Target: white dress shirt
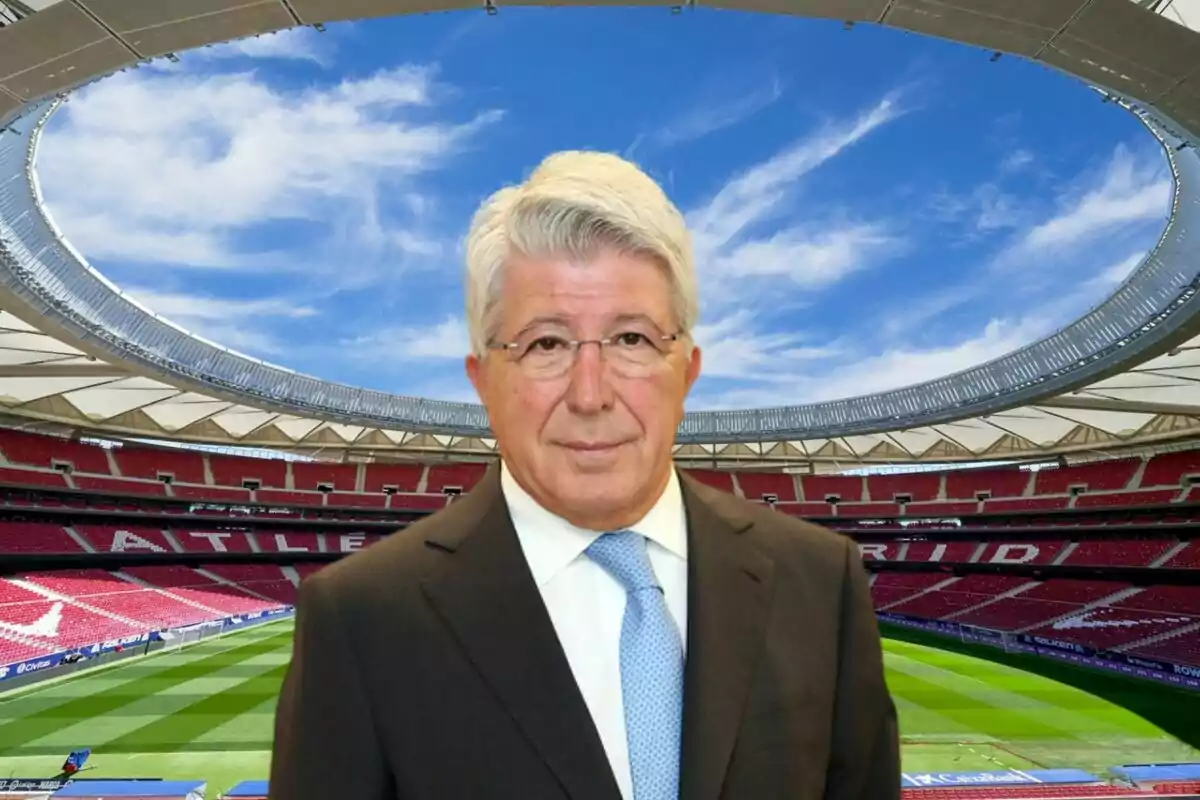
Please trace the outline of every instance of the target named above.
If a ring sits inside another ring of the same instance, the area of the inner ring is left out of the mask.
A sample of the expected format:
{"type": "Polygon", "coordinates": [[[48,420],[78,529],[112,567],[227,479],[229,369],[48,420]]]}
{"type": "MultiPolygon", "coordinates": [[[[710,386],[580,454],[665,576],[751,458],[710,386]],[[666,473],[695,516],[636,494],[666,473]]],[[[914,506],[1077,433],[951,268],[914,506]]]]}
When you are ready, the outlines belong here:
{"type": "MultiPolygon", "coordinates": [[[[619,644],[627,591],[584,552],[602,533],[579,528],[541,507],[516,481],[502,461],[501,470],[502,489],[522,550],[594,723],[623,797],[632,800],[633,796],[621,685],[619,644]]],[[[647,537],[650,563],[664,591],[667,606],[680,631],[686,651],[687,581],[687,539],[686,520],[678,477],[672,469],[670,480],[659,500],[640,521],[626,528],[647,537]]]]}

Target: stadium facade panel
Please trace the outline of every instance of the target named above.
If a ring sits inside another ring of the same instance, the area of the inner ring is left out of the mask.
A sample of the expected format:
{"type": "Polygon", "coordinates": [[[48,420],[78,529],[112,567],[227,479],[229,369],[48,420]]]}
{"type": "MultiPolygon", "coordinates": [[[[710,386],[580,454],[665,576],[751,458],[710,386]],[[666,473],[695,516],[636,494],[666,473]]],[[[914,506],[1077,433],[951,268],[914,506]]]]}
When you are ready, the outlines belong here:
{"type": "MultiPolygon", "coordinates": [[[[1129,279],[1088,314],[1045,339],[988,363],[929,382],[869,396],[779,408],[688,413],[678,434],[680,446],[723,448],[793,442],[806,453],[834,443],[835,455],[873,453],[892,461],[918,451],[899,442],[898,434],[929,433],[932,443],[920,457],[978,457],[989,452],[1071,446],[1088,421],[1104,413],[1145,416],[1112,433],[1119,441],[1176,435],[1191,425],[1163,424],[1163,418],[1200,415],[1200,395],[1181,403],[1162,403],[1153,395],[1129,399],[1111,394],[1073,399],[1146,361],[1176,352],[1199,332],[1200,155],[1194,146],[1200,113],[1200,34],[1125,0],[804,0],[783,4],[771,0],[723,1],[716,6],[884,24],[1028,57],[1071,73],[1103,90],[1139,117],[1161,145],[1175,179],[1172,213],[1160,240],[1129,279]],[[1026,433],[1006,431],[996,418],[1037,404],[1047,418],[1066,417],[1072,430],[1055,437],[1052,425],[1026,433]],[[986,430],[976,446],[960,441],[944,429],[976,422],[986,430]]],[[[68,390],[76,392],[139,376],[147,392],[162,390],[151,402],[81,414],[95,428],[129,431],[120,419],[180,392],[244,409],[263,421],[244,433],[281,425],[333,435],[344,447],[380,431],[382,441],[422,435],[485,443],[489,434],[485,412],[476,405],[401,396],[323,381],[249,358],[203,340],[140,307],[91,269],[53,224],[38,190],[35,161],[41,128],[64,92],[157,55],[301,24],[466,7],[463,3],[323,0],[240,2],[223,0],[81,0],[51,6],[0,31],[0,124],[11,123],[0,145],[0,269],[1,307],[80,354],[81,363],[54,361],[58,379],[95,381],[68,390]]],[[[67,422],[72,415],[20,402],[16,412],[67,422]]],[[[157,423],[163,433],[179,426],[157,423]]]]}

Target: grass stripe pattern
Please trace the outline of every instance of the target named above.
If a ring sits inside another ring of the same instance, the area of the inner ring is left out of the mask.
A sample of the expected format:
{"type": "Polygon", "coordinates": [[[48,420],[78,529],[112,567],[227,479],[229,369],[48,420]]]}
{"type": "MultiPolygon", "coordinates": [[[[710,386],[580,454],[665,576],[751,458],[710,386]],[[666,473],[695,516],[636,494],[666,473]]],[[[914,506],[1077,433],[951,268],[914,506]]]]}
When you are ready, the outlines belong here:
{"type": "MultiPolygon", "coordinates": [[[[54,775],[69,749],[92,747],[89,777],[147,775],[169,778],[208,780],[211,796],[244,779],[263,779],[268,772],[275,700],[291,649],[291,622],[282,622],[108,667],[62,681],[22,689],[0,696],[0,776],[40,777],[54,775]]],[[[1129,710],[1093,694],[1019,668],[913,642],[888,639],[885,644],[888,679],[900,716],[906,772],[1079,767],[1098,771],[1131,760],[1198,760],[1200,753],[1129,710]]],[[[1158,688],[1126,679],[1141,694],[1158,688]]]]}

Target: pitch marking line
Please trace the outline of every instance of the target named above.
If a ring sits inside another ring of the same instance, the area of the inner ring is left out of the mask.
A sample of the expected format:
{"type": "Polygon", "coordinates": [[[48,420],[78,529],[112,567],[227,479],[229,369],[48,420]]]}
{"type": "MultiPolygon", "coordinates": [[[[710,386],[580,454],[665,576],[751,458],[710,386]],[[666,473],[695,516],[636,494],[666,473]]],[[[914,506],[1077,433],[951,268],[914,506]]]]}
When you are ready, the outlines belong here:
{"type": "MultiPolygon", "coordinates": [[[[84,677],[92,677],[103,672],[116,672],[127,666],[143,663],[158,656],[195,652],[198,647],[211,643],[212,639],[198,641],[195,646],[188,648],[164,648],[148,653],[132,656],[118,662],[101,664],[49,679],[30,686],[16,688],[0,694],[0,706],[15,700],[32,696],[65,682],[84,677]]],[[[223,641],[234,643],[209,651],[205,651],[204,655],[213,655],[241,647],[252,637],[243,635],[274,627],[287,620],[274,621],[226,636],[223,641]]],[[[252,638],[268,638],[267,636],[252,638]]]]}

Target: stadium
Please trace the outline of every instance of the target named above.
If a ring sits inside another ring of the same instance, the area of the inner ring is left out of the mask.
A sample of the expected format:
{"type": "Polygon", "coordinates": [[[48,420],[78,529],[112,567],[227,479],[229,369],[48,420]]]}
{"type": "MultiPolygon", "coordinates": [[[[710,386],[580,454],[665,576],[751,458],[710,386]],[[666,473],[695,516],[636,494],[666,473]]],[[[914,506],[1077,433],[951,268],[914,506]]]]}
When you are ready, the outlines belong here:
{"type": "MultiPolygon", "coordinates": [[[[1135,121],[1168,166],[1171,188],[1169,218],[1150,251],[1102,301],[1045,337],[964,370],[893,390],[791,406],[688,412],[675,443],[677,465],[707,485],[831,528],[858,541],[884,636],[888,680],[901,717],[906,798],[1200,797],[1200,214],[1200,4],[1183,0],[720,0],[710,6],[884,27],[962,43],[986,58],[1017,57],[1069,75],[1135,121]]],[[[290,619],[300,581],[345,554],[368,547],[469,492],[498,455],[481,406],[384,392],[302,374],[223,347],[148,309],[91,266],[56,223],[40,187],[38,158],[44,132],[73,93],[109,76],[217,43],[348,20],[477,8],[478,4],[365,0],[2,0],[0,12],[0,565],[0,797],[264,797],[276,696],[291,647],[290,619]]]]}

